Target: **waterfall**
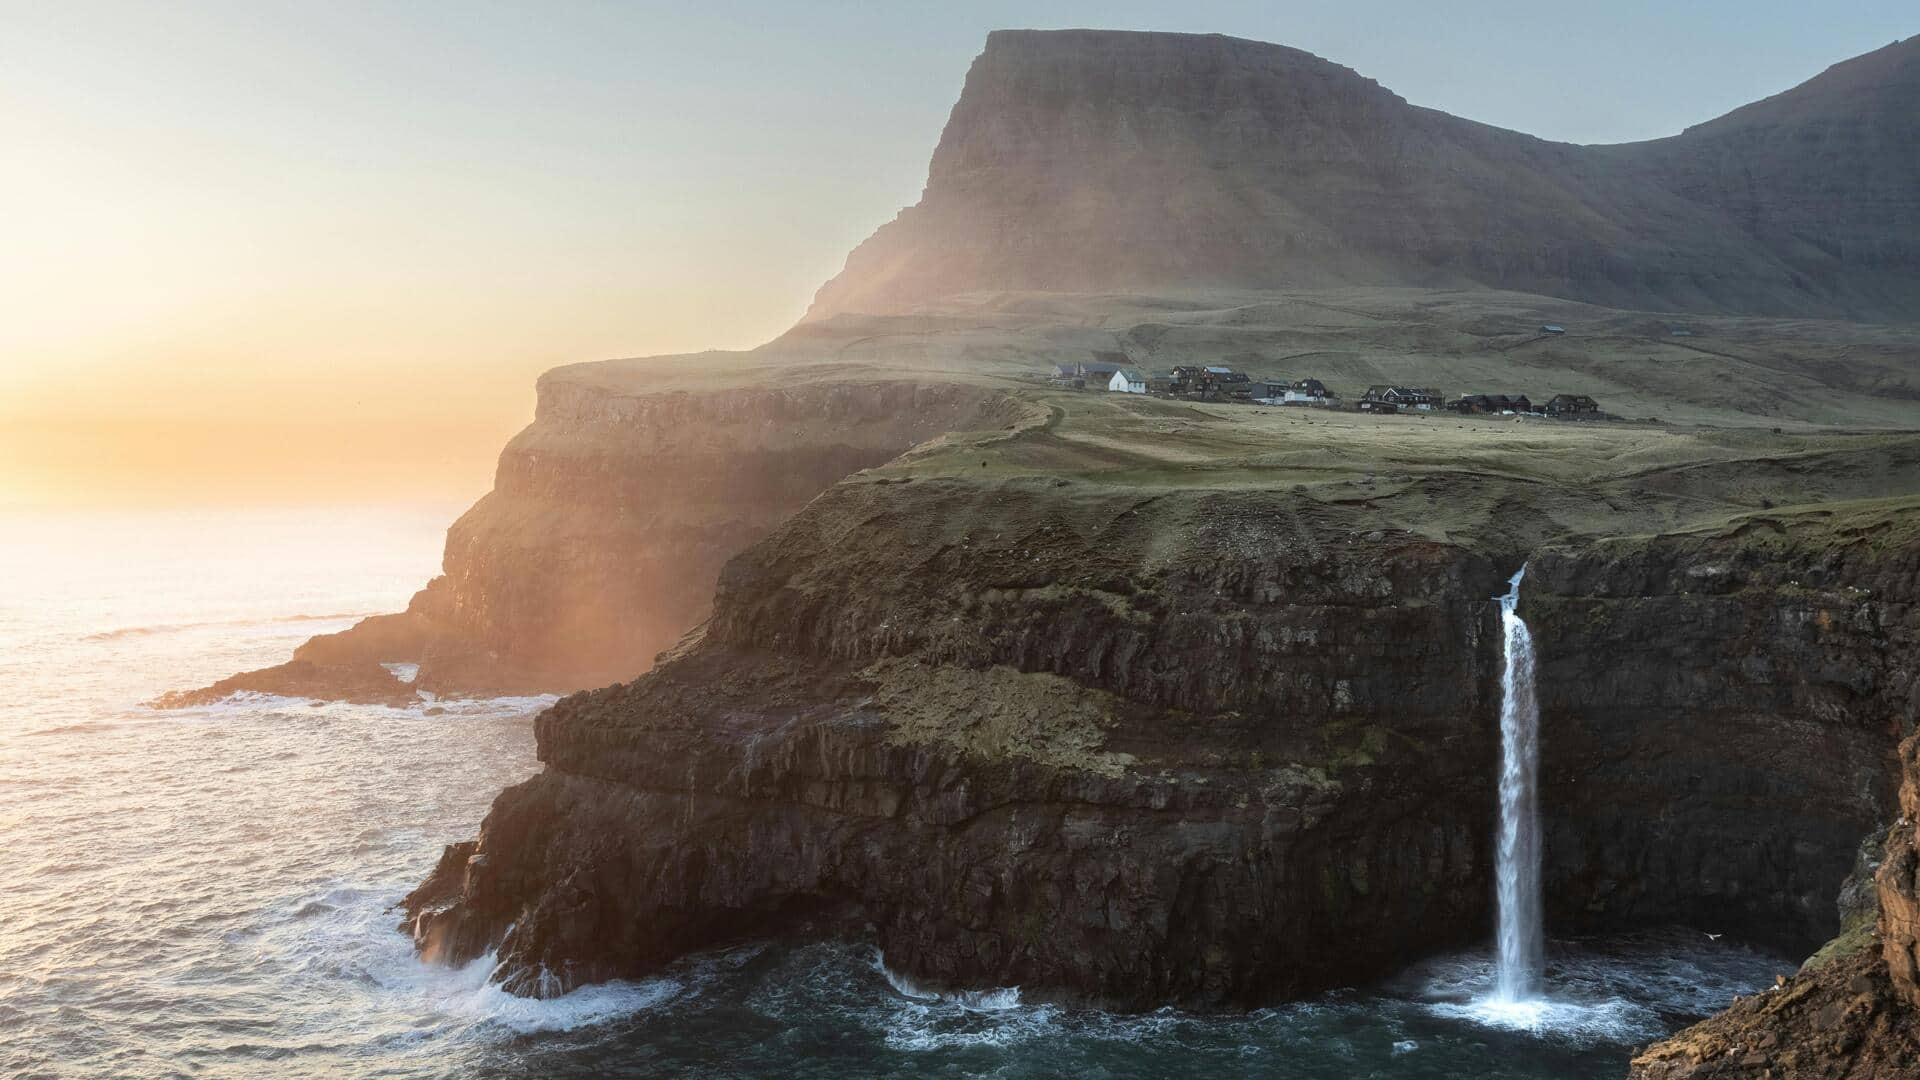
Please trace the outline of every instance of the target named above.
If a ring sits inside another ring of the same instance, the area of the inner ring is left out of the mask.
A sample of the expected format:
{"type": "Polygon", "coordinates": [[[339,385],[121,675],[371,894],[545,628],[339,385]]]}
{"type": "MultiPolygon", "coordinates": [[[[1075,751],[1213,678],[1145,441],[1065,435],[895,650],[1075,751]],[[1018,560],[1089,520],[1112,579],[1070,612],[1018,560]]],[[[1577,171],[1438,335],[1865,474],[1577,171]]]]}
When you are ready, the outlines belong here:
{"type": "Polygon", "coordinates": [[[1540,888],[1541,850],[1537,792],[1538,743],[1538,712],[1534,682],[1534,652],[1529,628],[1516,612],[1525,565],[1510,580],[1510,588],[1499,600],[1504,633],[1504,662],[1501,717],[1502,757],[1497,863],[1498,932],[1497,999],[1513,1003],[1538,997],[1543,963],[1543,936],[1540,888]]]}

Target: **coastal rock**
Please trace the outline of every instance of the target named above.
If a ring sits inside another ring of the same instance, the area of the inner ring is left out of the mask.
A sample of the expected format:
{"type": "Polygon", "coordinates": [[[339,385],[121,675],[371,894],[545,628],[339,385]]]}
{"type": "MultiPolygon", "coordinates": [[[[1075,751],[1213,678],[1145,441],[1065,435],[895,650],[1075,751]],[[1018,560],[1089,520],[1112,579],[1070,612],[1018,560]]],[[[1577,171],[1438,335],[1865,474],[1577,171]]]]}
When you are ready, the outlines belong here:
{"type": "Polygon", "coordinates": [[[1492,792],[1477,759],[1492,754],[1486,727],[1471,721],[1495,686],[1486,653],[1428,644],[1485,635],[1498,570],[1483,559],[1423,543],[1324,565],[1324,576],[1271,560],[1264,499],[1174,497],[1149,514],[1129,498],[1065,498],[1049,483],[987,486],[918,480],[905,500],[886,484],[842,483],[726,571],[705,636],[685,654],[632,683],[565,699],[536,724],[546,771],[501,796],[475,848],[452,854],[408,905],[422,947],[456,960],[497,945],[508,988],[534,994],[655,968],[686,951],[747,935],[874,930],[890,966],[932,986],[1010,985],[1132,1008],[1168,1001],[1245,1005],[1384,972],[1402,956],[1483,930],[1492,792]],[[1173,567],[1141,561],[1140,533],[1175,527],[1194,556],[1173,567]],[[1410,605],[1396,612],[1374,607],[1382,584],[1410,605]]]}
{"type": "MultiPolygon", "coordinates": [[[[893,968],[930,986],[999,986],[1123,1007],[1248,1005],[1378,976],[1424,952],[1472,942],[1488,932],[1499,638],[1492,599],[1522,554],[1394,536],[1360,544],[1317,523],[1315,507],[1292,493],[1179,489],[1151,496],[1043,478],[998,482],[926,477],[904,485],[848,480],[728,565],[706,631],[670,662],[632,683],[565,699],[537,721],[542,773],[501,795],[473,847],[448,860],[407,904],[422,947],[456,961],[497,946],[508,988],[532,994],[655,969],[680,954],[743,936],[872,933],[893,968]]],[[[1749,566],[1750,534],[1705,535],[1618,549],[1573,547],[1544,560],[1522,610],[1537,622],[1551,923],[1589,931],[1692,920],[1809,949],[1837,929],[1832,903],[1862,835],[1891,809],[1888,724],[1912,706],[1884,625],[1904,623],[1915,593],[1911,551],[1860,543],[1831,523],[1780,543],[1779,567],[1829,566],[1828,587],[1876,586],[1875,618],[1821,619],[1829,599],[1749,572],[1735,598],[1691,595],[1698,565],[1749,566]],[[1632,583],[1658,602],[1610,594],[1606,582],[1632,583]],[[1866,665],[1867,681],[1843,675],[1837,662],[1866,665]],[[1618,666],[1582,654],[1618,648],[1618,666]]]]}
{"type": "Polygon", "coordinates": [[[1839,937],[1811,957],[1797,974],[1773,989],[1736,1001],[1725,1011],[1650,1046],[1632,1060],[1632,1080],[1677,1080],[1684,1077],[1891,1080],[1920,1074],[1920,1000],[1915,994],[1914,963],[1916,940],[1912,803],[1920,786],[1920,736],[1909,737],[1900,748],[1902,817],[1884,835],[1877,871],[1858,875],[1866,887],[1857,892],[1860,908],[1839,937]]]}
{"type": "Polygon", "coordinates": [[[239,693],[259,693],[290,697],[340,701],[358,704],[403,707],[419,702],[418,692],[377,663],[362,661],[322,664],[301,658],[287,663],[236,675],[199,689],[164,693],[150,703],[154,708],[173,709],[213,704],[239,693]]]}

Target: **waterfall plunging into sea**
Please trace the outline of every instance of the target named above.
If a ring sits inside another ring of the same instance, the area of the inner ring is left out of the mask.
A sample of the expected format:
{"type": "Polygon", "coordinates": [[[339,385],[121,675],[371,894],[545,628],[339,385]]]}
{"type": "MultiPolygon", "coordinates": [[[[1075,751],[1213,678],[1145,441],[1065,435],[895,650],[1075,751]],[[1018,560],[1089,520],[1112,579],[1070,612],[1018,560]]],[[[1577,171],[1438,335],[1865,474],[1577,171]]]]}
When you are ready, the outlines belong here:
{"type": "Polygon", "coordinates": [[[1525,565],[1510,580],[1509,590],[1499,598],[1504,635],[1501,721],[1502,759],[1497,860],[1498,946],[1496,998],[1503,1002],[1520,1002],[1539,996],[1543,956],[1543,933],[1540,889],[1541,851],[1537,795],[1538,713],[1534,682],[1534,653],[1529,628],[1516,611],[1525,565]]]}

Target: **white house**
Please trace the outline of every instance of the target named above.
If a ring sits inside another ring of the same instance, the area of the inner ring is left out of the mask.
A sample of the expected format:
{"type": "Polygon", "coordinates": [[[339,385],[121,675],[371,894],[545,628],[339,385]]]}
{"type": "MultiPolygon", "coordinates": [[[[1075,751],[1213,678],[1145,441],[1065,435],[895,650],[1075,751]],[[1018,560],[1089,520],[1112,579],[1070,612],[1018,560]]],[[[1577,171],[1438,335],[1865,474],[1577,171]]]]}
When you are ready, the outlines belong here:
{"type": "Polygon", "coordinates": [[[1114,372],[1110,379],[1107,387],[1109,391],[1142,394],[1148,393],[1147,379],[1144,373],[1135,369],[1122,369],[1114,372]]]}

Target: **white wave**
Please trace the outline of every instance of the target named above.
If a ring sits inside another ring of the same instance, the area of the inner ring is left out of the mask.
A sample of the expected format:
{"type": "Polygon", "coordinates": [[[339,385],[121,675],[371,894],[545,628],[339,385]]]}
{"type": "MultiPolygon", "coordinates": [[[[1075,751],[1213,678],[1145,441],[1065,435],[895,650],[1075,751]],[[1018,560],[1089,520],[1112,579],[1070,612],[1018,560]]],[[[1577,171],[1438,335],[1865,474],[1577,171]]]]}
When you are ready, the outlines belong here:
{"type": "Polygon", "coordinates": [[[411,684],[417,679],[420,668],[419,663],[395,662],[384,662],[380,665],[384,668],[400,682],[411,684]]]}
{"type": "Polygon", "coordinates": [[[298,710],[299,714],[348,717],[425,717],[429,709],[437,710],[432,716],[491,717],[536,713],[556,703],[560,697],[552,694],[441,698],[419,691],[419,699],[408,705],[359,704],[330,700],[242,690],[212,702],[164,710],[145,705],[139,707],[147,712],[186,717],[215,717],[232,714],[254,717],[264,713],[289,712],[298,710]]]}
{"type": "Polygon", "coordinates": [[[919,1052],[970,1047],[1002,1047],[1061,1035],[1060,1010],[1050,1004],[1028,1005],[1021,1003],[1018,987],[965,991],[937,991],[923,987],[886,967],[883,954],[874,949],[871,964],[903,1000],[897,1000],[882,1021],[885,1043],[894,1049],[919,1052]]]}
{"type": "Polygon", "coordinates": [[[464,1032],[483,1037],[489,1032],[517,1035],[571,1031],[630,1016],[682,996],[689,988],[678,979],[618,980],[586,986],[542,1000],[518,996],[505,990],[493,979],[500,964],[492,952],[454,968],[421,961],[408,937],[396,929],[393,911],[398,896],[390,890],[336,883],[285,907],[256,941],[261,951],[289,963],[295,969],[340,986],[359,986],[373,995],[368,1004],[391,1027],[440,1037],[464,1032]]]}
{"type": "Polygon", "coordinates": [[[1693,946],[1687,935],[1657,934],[1616,940],[1610,953],[1560,943],[1551,951],[1542,995],[1514,1001],[1497,994],[1495,965],[1487,954],[1475,953],[1440,957],[1412,969],[1395,982],[1412,993],[1423,1010],[1435,1016],[1501,1030],[1522,1032],[1581,1045],[1632,1044],[1661,1036],[1671,1030],[1670,1016],[1703,1016],[1724,1006],[1734,994],[1755,992],[1765,985],[1772,960],[1750,950],[1733,945],[1707,952],[1693,946]]]}
{"type": "Polygon", "coordinates": [[[1616,996],[1594,1001],[1559,1000],[1552,998],[1510,1000],[1492,995],[1464,1003],[1430,1003],[1428,1008],[1434,1015],[1494,1028],[1553,1037],[1581,1044],[1630,1044],[1659,1036],[1667,1030],[1659,1015],[1643,1005],[1616,996]]]}
{"type": "Polygon", "coordinates": [[[86,634],[81,637],[82,641],[101,642],[218,627],[268,626],[293,623],[359,620],[370,616],[373,612],[348,612],[329,614],[302,614],[162,623],[124,627],[86,634]]]}
{"type": "Polygon", "coordinates": [[[883,953],[875,949],[872,963],[895,991],[903,996],[921,1001],[938,1001],[977,1011],[999,1011],[1017,1008],[1021,1004],[1019,986],[969,991],[939,991],[921,987],[907,976],[893,971],[885,965],[883,953]]]}
{"type": "Polygon", "coordinates": [[[410,957],[407,966],[390,973],[385,987],[401,994],[417,1008],[450,1022],[501,1029],[516,1034],[571,1031],[615,1020],[659,1005],[680,996],[686,988],[675,980],[660,978],[635,982],[620,980],[588,985],[556,997],[537,999],[518,996],[506,991],[492,978],[499,963],[491,952],[459,968],[437,967],[410,957]]]}

